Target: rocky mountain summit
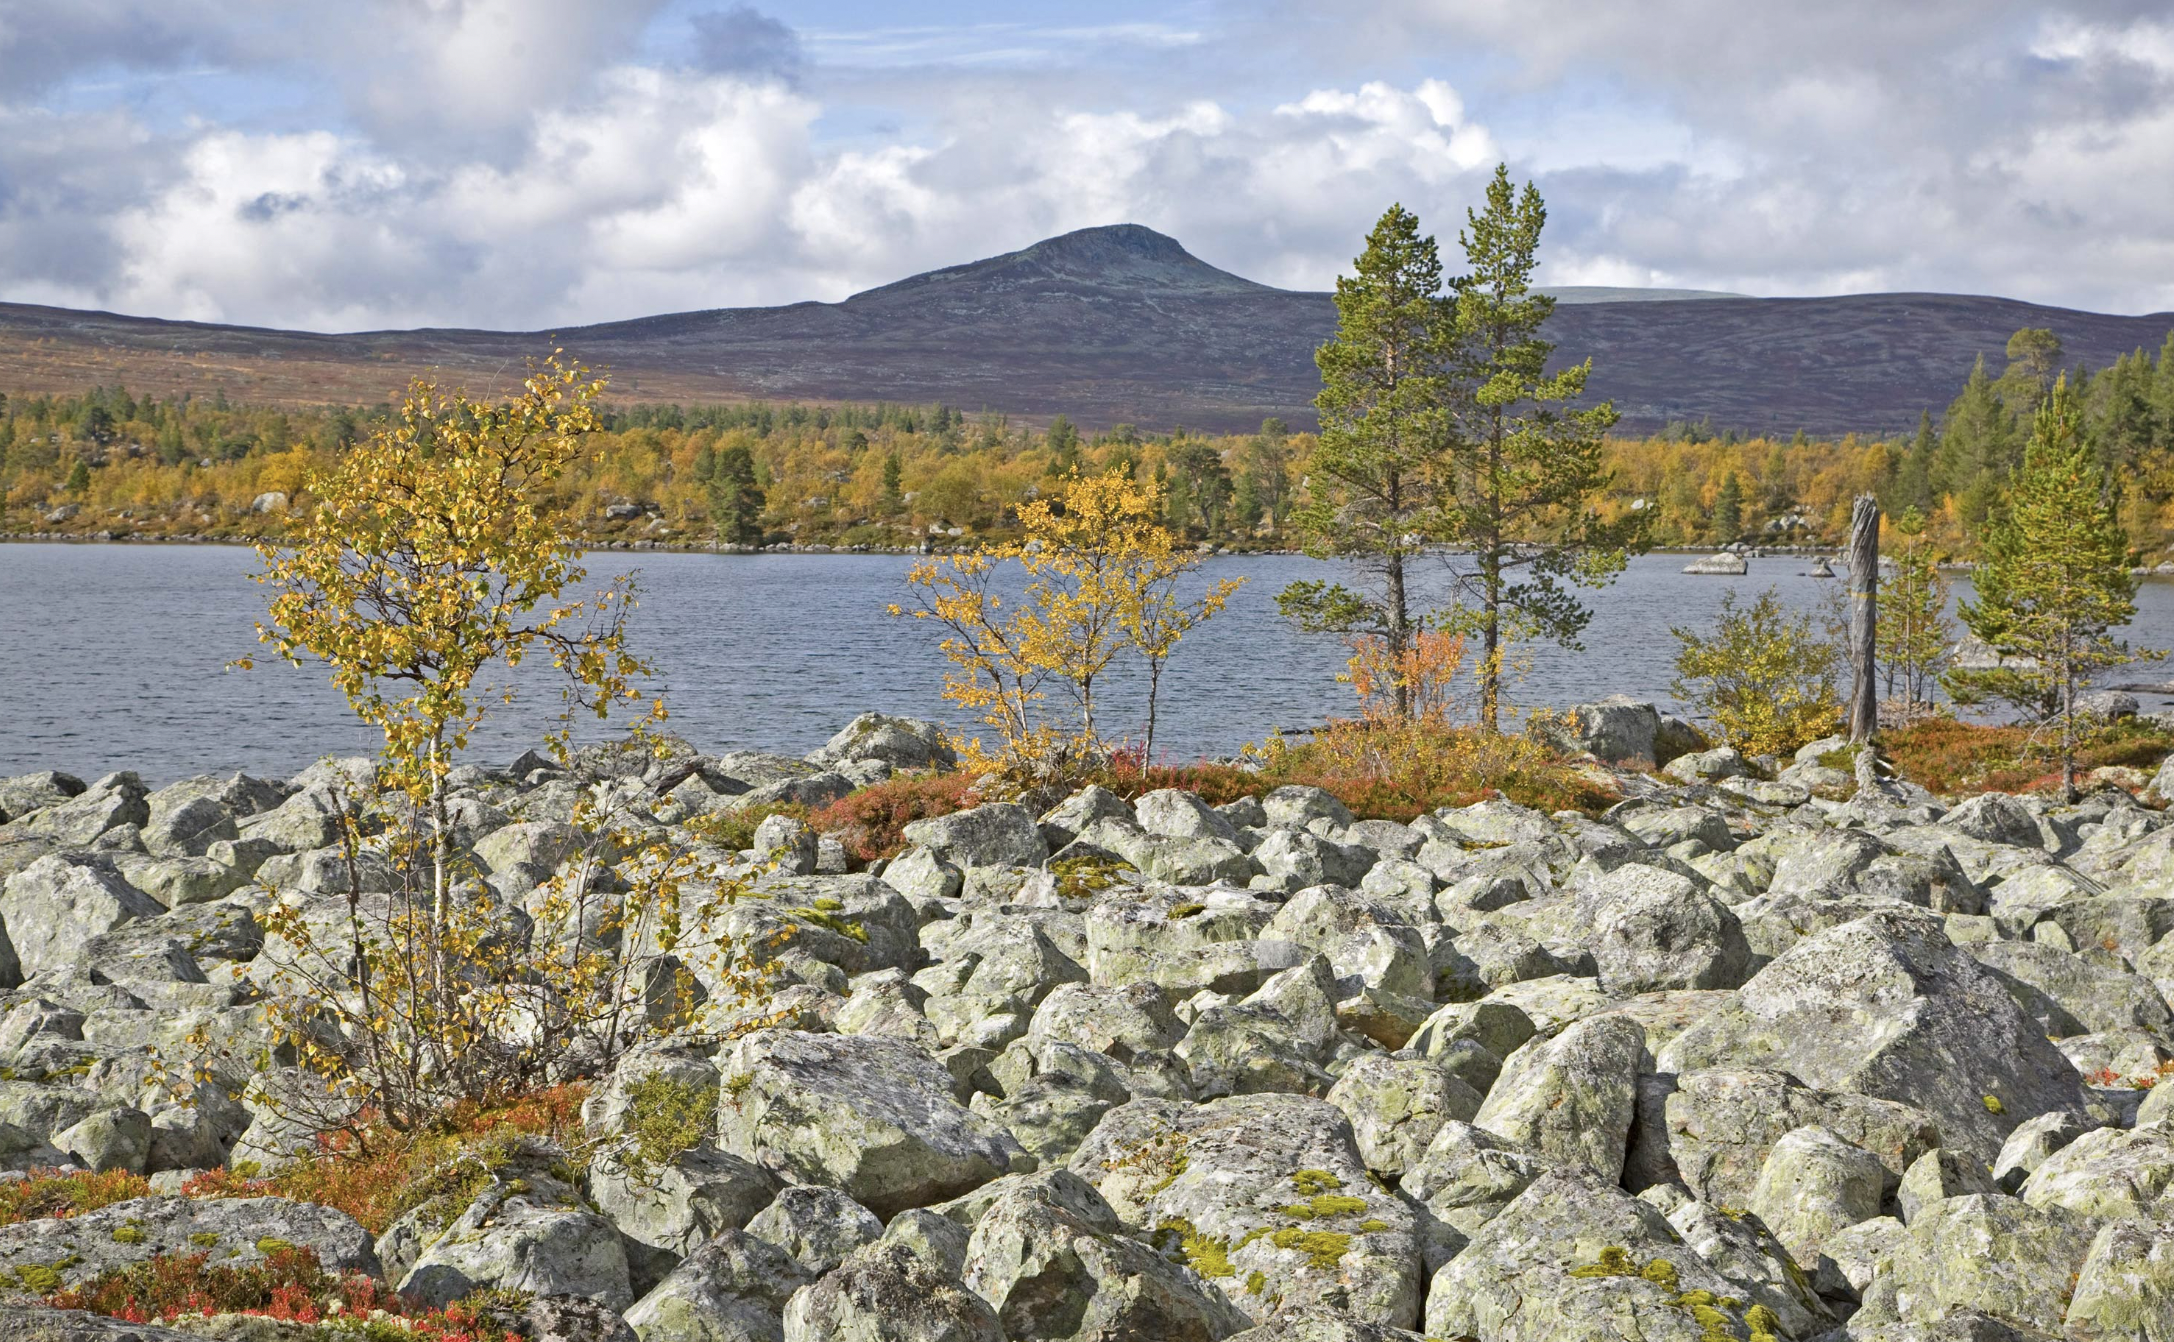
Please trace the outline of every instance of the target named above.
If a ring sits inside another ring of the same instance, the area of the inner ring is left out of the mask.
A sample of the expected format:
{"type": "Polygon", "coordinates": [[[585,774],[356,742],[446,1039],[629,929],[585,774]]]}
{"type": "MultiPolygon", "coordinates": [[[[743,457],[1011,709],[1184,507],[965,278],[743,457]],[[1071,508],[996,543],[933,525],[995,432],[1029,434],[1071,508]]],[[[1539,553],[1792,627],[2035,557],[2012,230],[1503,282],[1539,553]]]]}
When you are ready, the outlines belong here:
{"type": "MultiPolygon", "coordinates": [[[[212,1243],[241,1263],[293,1244],[439,1304],[491,1286],[525,1294],[529,1336],[676,1342],[1097,1339],[1523,1342],[2174,1338],[2174,1086],[2151,1087],[2174,1058],[2174,822],[2150,803],[2109,787],[2072,806],[1992,793],[1958,802],[1821,763],[1829,741],[1768,772],[1724,748],[1669,757],[1682,734],[1649,706],[1613,701],[1576,711],[1582,741],[1628,799],[1597,818],[1490,801],[1399,822],[1357,818],[1327,791],[1293,786],[1217,806],[1186,792],[1080,790],[1044,812],[995,803],[909,824],[905,851],[862,872],[801,820],[772,815],[734,861],[764,870],[731,930],[776,956],[781,987],[739,1018],[632,1051],[591,1085],[583,1121],[599,1139],[636,1129],[659,1089],[697,1101],[697,1132],[641,1178],[619,1145],[515,1144],[480,1162],[475,1180],[371,1234],[334,1209],[275,1197],[206,1199],[180,1191],[197,1170],[293,1161],[305,1142],[248,1087],[167,1098],[155,1073],[193,1035],[281,1066],[261,1019],[266,912],[277,901],[343,905],[336,808],[369,762],[329,761],[286,781],[204,777],[149,792],[134,775],[0,779],[0,1165],[148,1173],[152,1195],[77,1216],[0,1226],[0,1269],[31,1298],[121,1264],[212,1243]]],[[[523,761],[455,775],[460,841],[513,907],[550,873],[578,796],[642,791],[659,828],[759,801],[817,802],[947,757],[930,725],[865,715],[813,757],[684,754],[637,772],[523,761]]],[[[300,1340],[334,1325],[179,1319],[170,1330],[22,1303],[0,1307],[0,1337],[300,1340]]]]}

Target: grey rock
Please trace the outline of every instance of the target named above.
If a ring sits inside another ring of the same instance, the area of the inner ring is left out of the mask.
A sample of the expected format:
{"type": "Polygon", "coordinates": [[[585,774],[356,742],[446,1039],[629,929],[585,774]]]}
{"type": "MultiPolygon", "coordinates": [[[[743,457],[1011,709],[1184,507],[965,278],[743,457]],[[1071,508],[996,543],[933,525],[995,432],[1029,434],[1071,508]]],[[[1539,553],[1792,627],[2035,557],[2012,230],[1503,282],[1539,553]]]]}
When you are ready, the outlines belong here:
{"type": "Polygon", "coordinates": [[[1995,1195],[1970,1195],[1931,1203],[1908,1228],[1908,1238],[1894,1256],[1891,1271],[1897,1316],[1906,1323],[1933,1323],[1952,1310],[1973,1309],[2006,1323],[2048,1332],[2060,1330],[2066,1313],[2065,1300],[2091,1246],[2091,1234],[2062,1213],[2036,1209],[2015,1198],[1995,1195]]]}
{"type": "Polygon", "coordinates": [[[1388,1176],[1399,1176],[1419,1163],[1445,1121],[1471,1122],[1484,1101],[1483,1094],[1430,1061],[1369,1053],[1352,1060],[1325,1098],[1349,1117],[1360,1153],[1369,1169],[1388,1176]]]}
{"type": "Polygon", "coordinates": [[[1751,973],[1752,954],[1735,913],[1681,875],[1631,863],[1601,877],[1596,887],[1580,894],[1580,910],[1589,908],[1600,981],[1608,992],[1626,995],[1676,988],[1709,989],[1739,987],[1751,973]]]}
{"type": "Polygon", "coordinates": [[[1033,815],[1023,807],[1008,803],[992,803],[944,816],[908,823],[902,832],[906,842],[928,848],[936,857],[966,869],[978,866],[1037,866],[1050,856],[1033,815]]]}
{"type": "MultiPolygon", "coordinates": [[[[1125,1234],[1114,1209],[1091,1186],[1070,1171],[1056,1170],[1008,1182],[977,1220],[965,1253],[964,1282],[993,1307],[1010,1342],[1137,1338],[1168,1339],[1172,1342],[1213,1342],[1248,1327],[1249,1320],[1216,1285],[1125,1234]]],[[[1225,1277],[1221,1284],[1238,1289],[1237,1281],[1225,1277]]]]}
{"type": "Polygon", "coordinates": [[[34,975],[73,963],[84,942],[138,918],[156,918],[167,911],[102,864],[73,858],[49,855],[10,877],[0,887],[0,924],[25,975],[34,975]]]}
{"type": "Polygon", "coordinates": [[[748,1223],[747,1233],[782,1250],[813,1277],[834,1270],[851,1252],[881,1237],[884,1224],[871,1212],[839,1190],[817,1186],[785,1187],[771,1204],[748,1223]]]}
{"type": "Polygon", "coordinates": [[[1006,1342],[995,1313],[985,1301],[899,1243],[877,1243],[856,1251],[834,1272],[795,1294],[786,1305],[783,1321],[785,1342],[1006,1342]]]}
{"type": "Polygon", "coordinates": [[[693,1251],[671,1274],[625,1312],[625,1318],[642,1342],[783,1342],[782,1313],[789,1298],[816,1275],[782,1250],[743,1231],[728,1230],[693,1251]]]}
{"type": "Polygon", "coordinates": [[[2155,1221],[2123,1221],[2103,1227],[2093,1239],[2077,1279],[2064,1323],[2074,1336],[2089,1338],[2129,1338],[2144,1342],[2174,1341],[2174,1224],[2163,1218],[2155,1221]]]}
{"type": "Polygon", "coordinates": [[[902,1041],[767,1029],[740,1040],[721,1067],[720,1146],[794,1182],[827,1183],[882,1215],[954,1197],[999,1175],[1029,1166],[1033,1158],[1008,1134],[955,1102],[949,1073],[924,1052],[902,1041]]]}
{"type": "Polygon", "coordinates": [[[1621,1176],[1636,1098],[1636,1083],[1645,1053],[1644,1032],[1635,1022],[1621,1016],[1603,1016],[1571,1025],[1553,1038],[1531,1040],[1505,1060],[1502,1074],[1473,1121],[1474,1125],[1536,1153],[1552,1162],[1584,1168],[1612,1182],[1621,1176]]]}
{"type": "Polygon", "coordinates": [[[1785,1134],[1772,1146],[1748,1204],[1800,1264],[1814,1263],[1827,1236],[1880,1215],[1885,1172],[1875,1155],[1845,1141],[1824,1127],[1807,1126],[1785,1134]]]}
{"type": "Polygon", "coordinates": [[[947,768],[957,765],[956,755],[939,725],[923,720],[862,712],[808,758],[811,763],[831,764],[854,760],[880,760],[898,769],[947,768]]]}
{"type": "Polygon", "coordinates": [[[2085,1098],[2076,1071],[2016,1005],[1992,974],[1947,941],[1937,916],[1913,908],[1875,913],[1807,939],[1761,970],[1737,992],[1737,1000],[1671,1041],[1658,1059],[1659,1071],[1680,1073],[1707,1066],[1763,1067],[1790,1072],[1806,1084],[1911,1103],[1934,1116],[1944,1145],[1990,1163],[2015,1124],[2047,1112],[2081,1112],[2085,1098]]]}
{"type": "Polygon", "coordinates": [[[153,1196],[126,1201],[61,1220],[33,1220],[0,1227],[0,1271],[35,1265],[52,1266],[63,1283],[76,1286],[109,1269],[147,1260],[158,1255],[185,1255],[215,1248],[221,1263],[241,1268],[261,1263],[267,1251],[284,1245],[308,1246],[328,1270],[376,1273],[379,1265],[369,1233],[349,1217],[331,1208],[274,1197],[202,1199],[179,1196],[153,1196]]]}

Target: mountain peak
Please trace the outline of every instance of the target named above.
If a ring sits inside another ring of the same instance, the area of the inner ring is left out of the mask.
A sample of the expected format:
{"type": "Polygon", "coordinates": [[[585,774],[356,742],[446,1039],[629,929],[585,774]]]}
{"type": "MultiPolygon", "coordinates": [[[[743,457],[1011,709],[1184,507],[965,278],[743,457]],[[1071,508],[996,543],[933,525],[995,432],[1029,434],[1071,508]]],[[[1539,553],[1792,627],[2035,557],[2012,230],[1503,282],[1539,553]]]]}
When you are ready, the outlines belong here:
{"type": "Polygon", "coordinates": [[[1017,251],[921,274],[856,295],[849,302],[912,292],[926,293],[931,287],[965,285],[1000,288],[1054,284],[1066,287],[1117,288],[1136,292],[1189,294],[1267,292],[1268,288],[1210,265],[1193,256],[1175,239],[1142,225],[1126,223],[1083,228],[1042,240],[1017,251]]]}

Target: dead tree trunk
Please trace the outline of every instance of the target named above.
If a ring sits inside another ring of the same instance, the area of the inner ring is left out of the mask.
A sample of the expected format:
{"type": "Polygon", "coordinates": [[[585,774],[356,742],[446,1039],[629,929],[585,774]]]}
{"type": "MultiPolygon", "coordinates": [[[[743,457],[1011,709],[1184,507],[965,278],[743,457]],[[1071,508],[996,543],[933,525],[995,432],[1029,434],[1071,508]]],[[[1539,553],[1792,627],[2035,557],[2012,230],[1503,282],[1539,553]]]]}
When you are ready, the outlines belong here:
{"type": "Polygon", "coordinates": [[[1847,713],[1849,738],[1854,745],[1869,742],[1879,728],[1875,656],[1877,629],[1878,543],[1881,514],[1876,500],[1867,494],[1854,501],[1847,553],[1849,592],[1849,632],[1852,679],[1847,713]]]}

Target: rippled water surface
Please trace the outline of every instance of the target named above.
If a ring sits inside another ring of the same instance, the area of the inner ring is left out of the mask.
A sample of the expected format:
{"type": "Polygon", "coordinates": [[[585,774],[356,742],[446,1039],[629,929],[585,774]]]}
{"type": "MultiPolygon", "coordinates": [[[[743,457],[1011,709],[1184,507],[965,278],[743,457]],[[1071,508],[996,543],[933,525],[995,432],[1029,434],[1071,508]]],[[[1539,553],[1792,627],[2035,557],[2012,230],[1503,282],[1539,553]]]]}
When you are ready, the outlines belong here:
{"type": "MultiPolygon", "coordinates": [[[[266,593],[248,579],[257,562],[247,549],[209,546],[0,544],[0,775],[54,767],[85,777],[132,768],[154,784],[194,773],[239,770],[282,777],[323,755],[373,748],[320,668],[269,665],[253,636],[266,593]],[[254,653],[259,670],[226,671],[233,659],[254,653]]],[[[799,753],[819,745],[856,713],[869,709],[941,718],[952,716],[938,694],[943,664],[926,628],[884,617],[885,605],[905,598],[903,556],[730,556],[604,553],[589,557],[595,575],[638,569],[643,592],[633,640],[658,666],[674,729],[708,752],[750,747],[799,753]]],[[[1297,634],[1275,614],[1273,595],[1296,578],[1337,575],[1336,567],[1290,556],[1212,560],[1205,574],[1248,579],[1223,616],[1186,639],[1165,678],[1158,742],[1179,759],[1226,753],[1277,728],[1309,725],[1350,706],[1349,690],[1334,681],[1344,656],[1333,641],[1297,634]]],[[[1682,556],[1647,556],[1589,601],[1596,613],[1579,653],[1540,647],[1518,696],[1522,703],[1568,704],[1614,692],[1669,703],[1674,624],[1708,625],[1723,590],[1776,588],[1794,605],[1811,606],[1832,583],[1807,577],[1800,558],[1755,559],[1744,579],[1683,575],[1682,556]]],[[[474,740],[474,757],[502,763],[536,742],[552,709],[541,696],[498,714],[474,740]]],[[[2174,584],[2146,583],[2131,638],[2150,647],[2174,647],[2174,584]]],[[[1134,727],[1144,707],[1137,678],[1122,678],[1108,691],[1106,725],[1134,727]]]]}

